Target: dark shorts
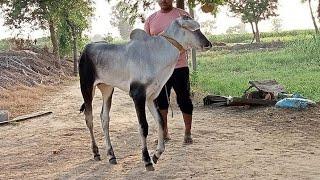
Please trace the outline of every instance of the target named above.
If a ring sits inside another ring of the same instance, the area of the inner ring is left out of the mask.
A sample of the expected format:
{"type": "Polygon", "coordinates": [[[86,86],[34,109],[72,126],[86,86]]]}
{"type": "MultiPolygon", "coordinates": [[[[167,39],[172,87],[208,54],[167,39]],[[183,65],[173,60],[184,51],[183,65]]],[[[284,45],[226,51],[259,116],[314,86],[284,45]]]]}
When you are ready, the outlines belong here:
{"type": "Polygon", "coordinates": [[[184,113],[188,114],[192,114],[193,110],[193,105],[190,96],[190,89],[189,72],[189,68],[187,67],[181,67],[183,68],[179,68],[175,69],[172,75],[167,82],[165,86],[164,86],[156,100],[157,105],[160,110],[167,110],[169,106],[169,105],[165,89],[166,88],[170,101],[170,93],[172,88],[173,88],[176,94],[177,98],[177,103],[179,106],[180,110],[184,113]]]}

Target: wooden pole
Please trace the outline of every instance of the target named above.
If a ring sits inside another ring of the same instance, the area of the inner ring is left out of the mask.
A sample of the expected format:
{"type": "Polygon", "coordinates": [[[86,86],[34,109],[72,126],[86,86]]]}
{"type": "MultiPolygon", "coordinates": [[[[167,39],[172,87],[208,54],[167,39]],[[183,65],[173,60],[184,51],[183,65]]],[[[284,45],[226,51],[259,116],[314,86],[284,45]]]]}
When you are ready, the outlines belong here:
{"type": "MultiPolygon", "coordinates": [[[[194,48],[193,47],[191,51],[192,63],[193,71],[196,71],[197,70],[196,55],[196,49],[194,48]]],[[[191,8],[189,4],[189,12],[192,18],[194,18],[194,11],[192,7],[191,8]]]]}

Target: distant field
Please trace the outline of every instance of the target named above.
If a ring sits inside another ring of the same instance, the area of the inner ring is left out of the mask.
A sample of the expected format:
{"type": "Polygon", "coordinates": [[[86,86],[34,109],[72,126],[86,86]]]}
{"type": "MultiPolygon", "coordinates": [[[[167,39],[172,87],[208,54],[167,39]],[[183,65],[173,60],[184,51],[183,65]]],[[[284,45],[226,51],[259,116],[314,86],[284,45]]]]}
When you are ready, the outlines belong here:
{"type": "MultiPolygon", "coordinates": [[[[309,98],[318,101],[320,100],[320,37],[315,37],[307,31],[300,31],[302,34],[292,32],[283,37],[296,40],[288,42],[285,48],[271,51],[264,50],[254,51],[212,51],[200,54],[197,59],[198,65],[198,72],[193,72],[191,76],[193,88],[210,94],[223,95],[240,96],[248,86],[248,81],[253,80],[276,79],[279,83],[283,84],[290,93],[298,92],[309,98]],[[295,38],[301,36],[300,40],[295,38]]],[[[265,37],[271,39],[272,35],[265,34],[265,37]]]]}
{"type": "MultiPolygon", "coordinates": [[[[314,34],[314,30],[293,30],[295,31],[291,31],[271,32],[262,32],[261,35],[261,41],[264,42],[278,41],[291,42],[300,39],[312,38],[314,34]]],[[[213,35],[209,36],[209,39],[214,42],[236,43],[250,43],[252,40],[253,35],[251,33],[248,33],[244,34],[238,34],[218,35],[213,35]]]]}

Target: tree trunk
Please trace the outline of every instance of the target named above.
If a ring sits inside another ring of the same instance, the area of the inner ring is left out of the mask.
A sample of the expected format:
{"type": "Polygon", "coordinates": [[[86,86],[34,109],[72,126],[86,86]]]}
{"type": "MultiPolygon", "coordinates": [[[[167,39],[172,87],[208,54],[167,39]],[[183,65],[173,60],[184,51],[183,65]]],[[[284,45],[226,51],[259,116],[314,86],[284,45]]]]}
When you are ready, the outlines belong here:
{"type": "Polygon", "coordinates": [[[55,30],[54,24],[52,20],[50,20],[49,23],[49,27],[51,40],[53,47],[53,53],[56,59],[56,64],[57,68],[61,69],[61,63],[59,53],[58,41],[57,36],[55,30]]]}
{"type": "Polygon", "coordinates": [[[251,43],[252,44],[256,38],[256,34],[254,28],[253,22],[250,22],[251,27],[252,29],[253,37],[251,43]]]}
{"type": "Polygon", "coordinates": [[[77,76],[78,74],[78,64],[77,49],[77,36],[76,32],[74,28],[70,29],[72,30],[73,46],[73,50],[74,66],[74,76],[77,76]]]}
{"type": "Polygon", "coordinates": [[[309,7],[312,19],[316,33],[319,34],[319,30],[314,16],[313,13],[311,5],[311,0],[308,0],[309,7]]]}
{"type": "Polygon", "coordinates": [[[256,29],[255,34],[256,42],[258,43],[262,42],[260,40],[260,35],[258,26],[258,22],[255,22],[255,25],[256,29]]]}
{"type": "Polygon", "coordinates": [[[184,0],[176,0],[176,7],[181,9],[185,9],[184,4],[184,0]]]}
{"type": "Polygon", "coordinates": [[[78,65],[77,48],[77,37],[76,26],[71,22],[67,13],[65,13],[66,21],[71,31],[72,40],[73,48],[73,56],[74,72],[73,70],[74,76],[76,76],[78,75],[78,65]]]}

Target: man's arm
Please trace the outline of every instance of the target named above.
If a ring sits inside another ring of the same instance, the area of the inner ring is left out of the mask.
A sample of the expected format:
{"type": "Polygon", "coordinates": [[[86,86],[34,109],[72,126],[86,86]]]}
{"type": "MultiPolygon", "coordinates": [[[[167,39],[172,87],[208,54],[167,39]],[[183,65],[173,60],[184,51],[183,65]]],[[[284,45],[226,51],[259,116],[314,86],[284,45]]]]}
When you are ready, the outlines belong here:
{"type": "Polygon", "coordinates": [[[145,32],[149,35],[151,35],[150,30],[150,18],[147,18],[145,22],[144,27],[145,32]]]}

